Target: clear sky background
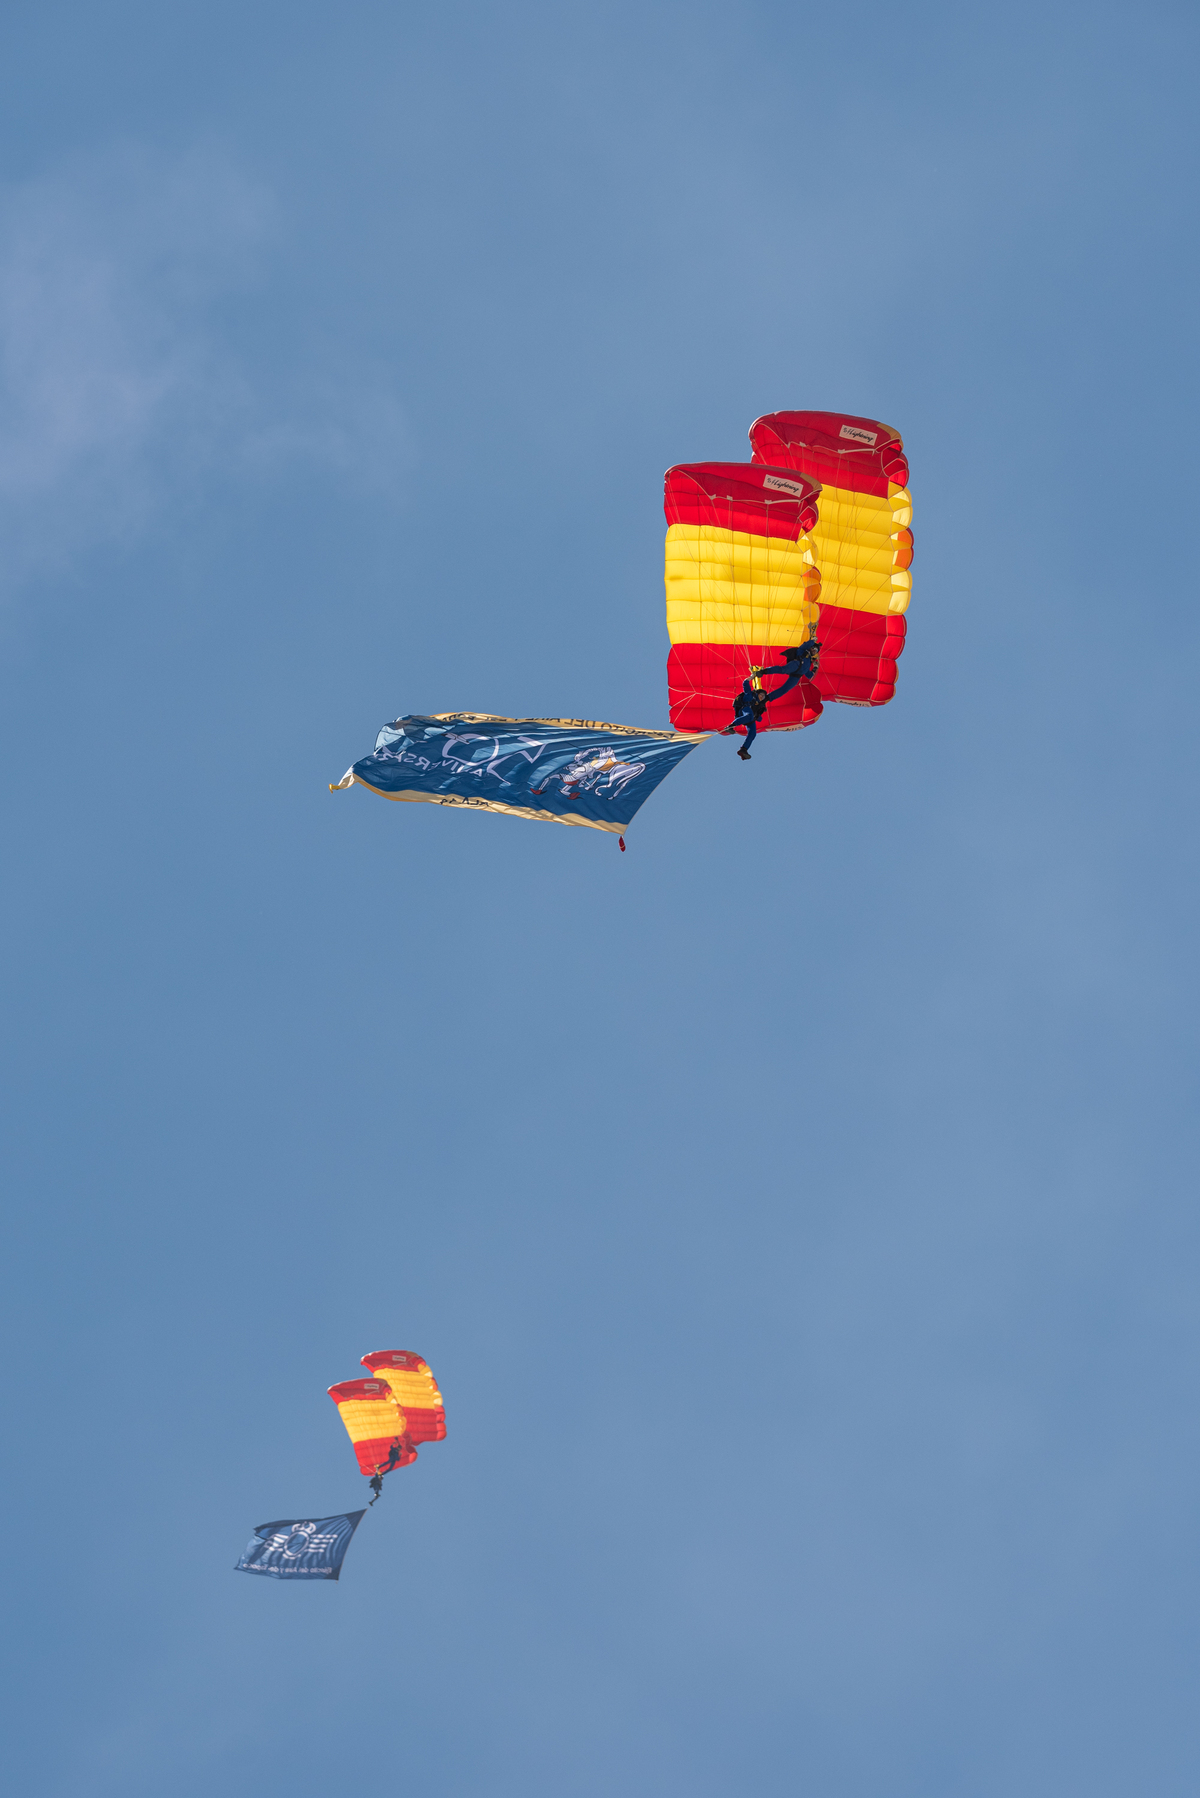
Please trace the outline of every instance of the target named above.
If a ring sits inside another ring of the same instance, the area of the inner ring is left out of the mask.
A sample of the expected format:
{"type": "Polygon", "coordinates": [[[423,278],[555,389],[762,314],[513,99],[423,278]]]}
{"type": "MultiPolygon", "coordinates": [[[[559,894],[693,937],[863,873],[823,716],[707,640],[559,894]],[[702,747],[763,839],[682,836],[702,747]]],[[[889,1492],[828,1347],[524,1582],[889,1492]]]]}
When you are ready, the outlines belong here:
{"type": "Polygon", "coordinates": [[[1196,12],[1181,5],[452,4],[43,0],[6,9],[0,35],[0,660],[3,688],[5,1730],[9,1790],[30,1798],[321,1798],[361,1790],[425,1798],[1099,1798],[1196,1793],[1200,1482],[1195,1144],[1196,12]],[[756,414],[811,405],[877,416],[902,430],[914,472],[915,590],[896,703],[874,712],[831,706],[814,730],[761,741],[748,768],[720,741],[693,754],[636,819],[624,857],[609,836],[327,791],[398,712],[470,708],[666,725],[661,473],[673,461],[743,457],[756,414]],[[361,1505],[365,1489],[326,1389],[381,1346],[424,1353],[446,1393],[449,1429],[367,1514],[338,1584],[285,1586],[231,1572],[255,1523],[361,1505]]]}

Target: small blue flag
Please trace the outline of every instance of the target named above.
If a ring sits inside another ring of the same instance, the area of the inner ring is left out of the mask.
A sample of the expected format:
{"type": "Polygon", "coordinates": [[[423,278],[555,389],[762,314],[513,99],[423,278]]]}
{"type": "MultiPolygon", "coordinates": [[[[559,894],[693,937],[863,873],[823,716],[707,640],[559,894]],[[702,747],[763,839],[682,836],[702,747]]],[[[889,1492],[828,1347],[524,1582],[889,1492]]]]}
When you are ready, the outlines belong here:
{"type": "Polygon", "coordinates": [[[366,1509],[319,1519],[292,1519],[278,1520],[258,1526],[234,1570],[284,1579],[338,1579],[345,1552],[366,1509]]]}

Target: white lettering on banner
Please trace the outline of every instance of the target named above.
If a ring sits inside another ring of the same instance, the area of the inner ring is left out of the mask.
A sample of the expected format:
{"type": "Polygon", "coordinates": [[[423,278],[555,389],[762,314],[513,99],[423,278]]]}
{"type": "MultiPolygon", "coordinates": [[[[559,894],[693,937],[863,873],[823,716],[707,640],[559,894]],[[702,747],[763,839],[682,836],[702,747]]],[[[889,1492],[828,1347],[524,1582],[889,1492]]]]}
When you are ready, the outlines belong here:
{"type": "Polygon", "coordinates": [[[859,427],[843,425],[839,434],[841,438],[873,447],[877,440],[878,433],[868,431],[859,427]]]}

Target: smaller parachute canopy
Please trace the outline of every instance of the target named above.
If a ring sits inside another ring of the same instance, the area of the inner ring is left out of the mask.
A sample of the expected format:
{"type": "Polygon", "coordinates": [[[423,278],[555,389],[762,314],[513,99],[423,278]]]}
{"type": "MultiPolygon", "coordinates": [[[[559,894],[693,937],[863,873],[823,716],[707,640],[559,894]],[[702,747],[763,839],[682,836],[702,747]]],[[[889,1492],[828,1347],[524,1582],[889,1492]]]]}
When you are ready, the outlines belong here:
{"type": "Polygon", "coordinates": [[[362,1357],[362,1365],[370,1369],[379,1380],[386,1382],[398,1407],[402,1409],[411,1440],[415,1444],[446,1439],[444,1401],[427,1363],[413,1351],[376,1351],[362,1357]]]}
{"type": "Polygon", "coordinates": [[[887,497],[889,482],[904,488],[910,475],[900,433],[877,420],[821,411],[784,411],[758,418],[749,432],[755,465],[762,464],[765,472],[792,467],[833,486],[887,497]]]}
{"type": "Polygon", "coordinates": [[[817,525],[820,483],[786,466],[770,467],[752,463],[711,463],[672,466],[664,476],[664,509],[668,524],[708,525],[758,536],[780,537],[794,541],[817,525]]]}
{"type": "Polygon", "coordinates": [[[417,1458],[404,1413],[396,1403],[389,1385],[383,1379],[358,1379],[331,1386],[327,1392],[337,1406],[354,1448],[360,1469],[367,1477],[390,1466],[408,1465],[417,1458]],[[400,1451],[394,1458],[392,1453],[394,1447],[400,1451]]]}

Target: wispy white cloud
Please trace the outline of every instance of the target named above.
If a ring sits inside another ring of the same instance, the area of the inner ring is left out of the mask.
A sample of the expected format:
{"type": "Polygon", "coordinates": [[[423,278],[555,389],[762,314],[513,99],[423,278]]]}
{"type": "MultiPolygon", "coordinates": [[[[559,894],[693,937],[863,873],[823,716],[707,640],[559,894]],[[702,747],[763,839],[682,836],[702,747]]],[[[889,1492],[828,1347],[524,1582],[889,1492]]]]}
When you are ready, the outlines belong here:
{"type": "Polygon", "coordinates": [[[238,349],[234,319],[270,302],[270,261],[284,234],[272,195],[214,152],[198,150],[167,165],[131,151],[0,191],[0,576],[8,585],[46,566],[71,561],[102,541],[135,535],[213,479],[274,480],[304,465],[376,491],[395,489],[408,456],[401,410],[376,370],[357,367],[287,369],[276,359],[238,349]]]}

